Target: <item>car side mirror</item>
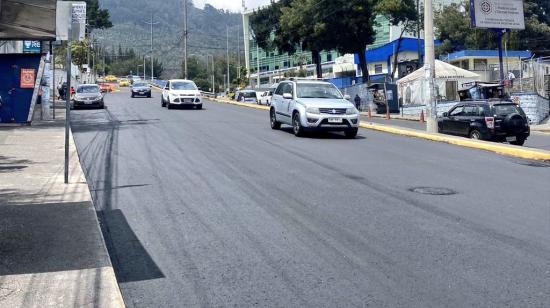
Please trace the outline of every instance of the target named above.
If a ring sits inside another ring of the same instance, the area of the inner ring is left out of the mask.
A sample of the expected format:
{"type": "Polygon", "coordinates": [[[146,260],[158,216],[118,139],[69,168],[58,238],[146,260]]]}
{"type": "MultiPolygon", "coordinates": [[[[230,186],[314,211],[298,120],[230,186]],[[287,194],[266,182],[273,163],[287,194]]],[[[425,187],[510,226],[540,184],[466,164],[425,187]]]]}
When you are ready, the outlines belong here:
{"type": "Polygon", "coordinates": [[[290,93],[284,93],[283,95],[283,99],[293,99],[293,95],[290,93]]]}
{"type": "Polygon", "coordinates": [[[446,112],[444,112],[443,115],[443,117],[448,117],[448,113],[446,112]]]}
{"type": "Polygon", "coordinates": [[[350,100],[351,98],[351,96],[346,94],[345,96],[344,94],[344,99],[346,100],[350,100]]]}
{"type": "Polygon", "coordinates": [[[164,87],[164,90],[169,90],[169,88],[168,87],[164,87]]]}

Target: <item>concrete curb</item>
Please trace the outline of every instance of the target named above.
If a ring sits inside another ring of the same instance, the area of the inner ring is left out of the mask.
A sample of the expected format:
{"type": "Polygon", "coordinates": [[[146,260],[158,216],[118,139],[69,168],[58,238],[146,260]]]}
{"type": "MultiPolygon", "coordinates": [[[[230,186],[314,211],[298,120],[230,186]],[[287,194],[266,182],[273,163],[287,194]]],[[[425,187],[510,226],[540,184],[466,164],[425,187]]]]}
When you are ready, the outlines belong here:
{"type": "MultiPolygon", "coordinates": [[[[359,125],[362,128],[385,132],[404,136],[420,138],[434,141],[447,143],[460,146],[494,152],[498,154],[526,159],[550,161],[550,151],[547,151],[535,149],[528,149],[523,147],[511,145],[495,143],[486,141],[473,140],[465,138],[439,134],[433,134],[411,129],[407,129],[394,126],[369,122],[363,122],[359,125]]],[[[218,99],[210,99],[216,102],[263,110],[269,110],[268,106],[248,104],[233,101],[218,99]]]]}
{"type": "MultiPolygon", "coordinates": [[[[75,153],[78,158],[78,160],[80,171],[84,175],[84,179],[88,188],[88,192],[90,197],[90,201],[94,210],[95,214],[94,216],[96,224],[97,230],[101,236],[101,247],[110,257],[100,224],[93,198],[88,183],[88,179],[86,178],[78,150],[75,150],[75,153]]],[[[114,304],[119,308],[126,308],[125,304],[115,272],[111,261],[109,257],[109,266],[107,270],[107,273],[109,277],[113,282],[116,288],[112,297],[116,300],[114,304]]],[[[70,137],[75,147],[76,147],[76,141],[72,132],[72,128],[70,128],[70,137]]]]}
{"type": "Polygon", "coordinates": [[[550,152],[548,151],[533,149],[528,149],[523,147],[484,141],[476,140],[440,134],[433,134],[415,130],[392,126],[373,123],[361,123],[359,127],[410,137],[414,137],[457,145],[470,148],[485,150],[508,156],[516,157],[525,159],[540,160],[545,160],[550,161],[550,152]]]}

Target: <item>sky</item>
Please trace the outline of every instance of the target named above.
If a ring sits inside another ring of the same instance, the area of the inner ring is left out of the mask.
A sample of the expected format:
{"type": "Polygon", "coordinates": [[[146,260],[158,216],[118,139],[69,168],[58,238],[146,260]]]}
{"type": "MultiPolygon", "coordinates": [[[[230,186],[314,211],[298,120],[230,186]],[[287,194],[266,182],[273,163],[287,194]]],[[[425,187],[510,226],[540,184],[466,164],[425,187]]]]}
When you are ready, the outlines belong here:
{"type": "MultiPolygon", "coordinates": [[[[208,3],[213,6],[219,9],[226,9],[235,12],[240,12],[242,7],[242,0],[194,0],[193,2],[197,8],[203,8],[205,3],[208,3]]],[[[270,3],[270,0],[245,0],[245,3],[248,9],[256,8],[256,7],[270,3]]]]}

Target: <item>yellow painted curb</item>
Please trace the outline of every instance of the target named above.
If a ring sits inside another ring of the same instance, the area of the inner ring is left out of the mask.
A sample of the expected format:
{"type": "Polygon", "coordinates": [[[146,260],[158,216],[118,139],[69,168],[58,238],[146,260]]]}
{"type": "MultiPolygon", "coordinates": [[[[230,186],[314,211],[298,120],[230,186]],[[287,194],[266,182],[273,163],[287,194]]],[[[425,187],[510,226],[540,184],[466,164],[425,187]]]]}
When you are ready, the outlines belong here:
{"type": "Polygon", "coordinates": [[[211,100],[219,103],[223,103],[228,104],[251,108],[263,110],[268,110],[271,108],[268,106],[254,104],[250,104],[238,102],[234,101],[226,100],[219,99],[209,98],[211,100]]]}
{"type": "MultiPolygon", "coordinates": [[[[460,146],[490,151],[500,154],[515,157],[526,159],[550,161],[550,152],[536,149],[529,149],[524,147],[470,139],[440,134],[433,134],[411,129],[407,129],[399,127],[368,122],[362,122],[359,126],[362,128],[385,132],[404,136],[420,138],[439,142],[443,142],[460,146]]],[[[222,103],[264,110],[269,110],[268,106],[249,104],[226,100],[210,98],[210,100],[220,103],[222,103]]]]}
{"type": "Polygon", "coordinates": [[[550,161],[550,152],[536,149],[528,149],[523,147],[503,144],[485,141],[475,140],[465,138],[439,134],[434,134],[387,125],[383,125],[374,123],[366,123],[362,122],[359,127],[405,136],[414,137],[452,144],[472,148],[490,151],[500,154],[510,156],[527,159],[538,160],[546,160],[550,161]]]}

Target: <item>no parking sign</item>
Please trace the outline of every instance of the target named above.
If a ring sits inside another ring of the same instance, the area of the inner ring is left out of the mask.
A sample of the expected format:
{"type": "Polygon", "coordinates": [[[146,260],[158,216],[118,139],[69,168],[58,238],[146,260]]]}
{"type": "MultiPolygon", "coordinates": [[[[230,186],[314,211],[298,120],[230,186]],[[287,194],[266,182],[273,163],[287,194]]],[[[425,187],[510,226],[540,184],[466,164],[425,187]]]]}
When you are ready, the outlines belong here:
{"type": "Polygon", "coordinates": [[[20,80],[20,88],[25,89],[33,89],[35,85],[35,70],[33,69],[21,69],[20,80]]]}

